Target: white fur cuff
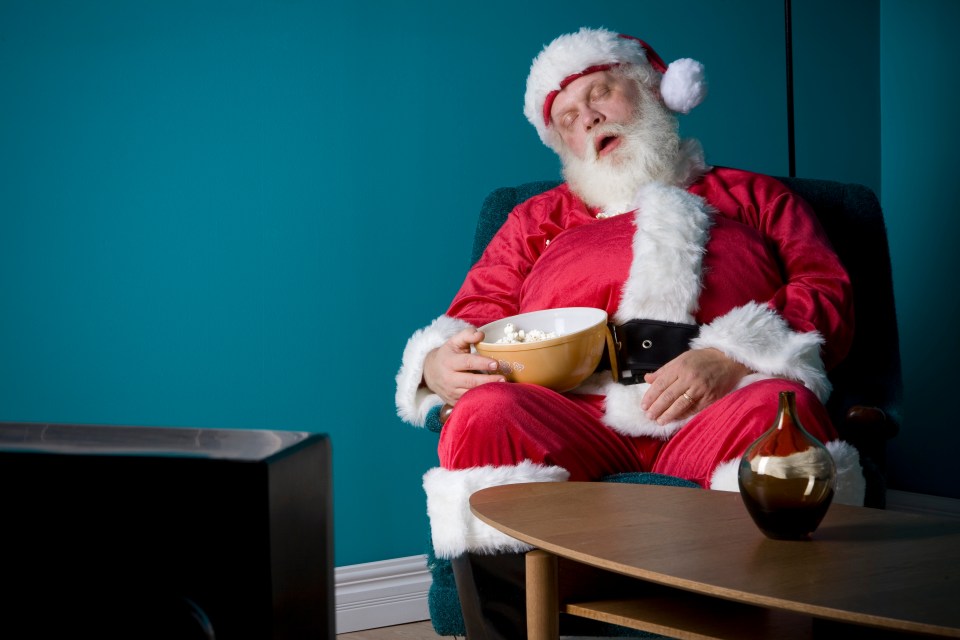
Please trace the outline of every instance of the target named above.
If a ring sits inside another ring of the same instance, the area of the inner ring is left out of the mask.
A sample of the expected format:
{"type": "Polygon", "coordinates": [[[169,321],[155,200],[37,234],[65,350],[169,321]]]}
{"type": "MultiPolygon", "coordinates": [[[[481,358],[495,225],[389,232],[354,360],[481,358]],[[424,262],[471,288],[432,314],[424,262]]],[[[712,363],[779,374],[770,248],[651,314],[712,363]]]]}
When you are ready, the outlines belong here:
{"type": "Polygon", "coordinates": [[[824,339],[816,332],[802,333],[794,331],[777,312],[764,305],[752,302],[733,310],[701,328],[700,335],[691,342],[691,348],[716,348],[734,360],[764,375],[798,380],[811,390],[824,403],[829,396],[831,388],[819,351],[824,339]]]}
{"type": "Polygon", "coordinates": [[[520,552],[530,550],[530,546],[500,532],[474,516],[470,509],[469,498],[474,492],[487,487],[529,482],[566,481],[570,473],[560,467],[539,465],[527,460],[514,466],[493,467],[488,466],[457,470],[448,470],[440,467],[429,470],[423,477],[423,486],[427,496],[427,509],[435,555],[439,558],[452,558],[467,552],[494,553],[503,551],[520,552]]]}
{"type": "Polygon", "coordinates": [[[666,440],[675,433],[688,422],[694,416],[689,416],[681,420],[661,425],[647,417],[640,405],[643,396],[650,386],[647,382],[630,385],[625,385],[611,381],[604,387],[605,399],[605,410],[603,418],[603,422],[612,429],[624,435],[635,437],[640,436],[650,436],[666,440]]]}
{"type": "Polygon", "coordinates": [[[442,403],[441,398],[422,385],[423,367],[425,358],[429,352],[440,346],[451,337],[463,329],[473,327],[469,323],[453,317],[442,315],[435,319],[430,325],[415,332],[409,339],[404,350],[401,367],[396,376],[396,391],[395,400],[398,417],[415,426],[424,427],[428,413],[431,408],[442,403]]]}

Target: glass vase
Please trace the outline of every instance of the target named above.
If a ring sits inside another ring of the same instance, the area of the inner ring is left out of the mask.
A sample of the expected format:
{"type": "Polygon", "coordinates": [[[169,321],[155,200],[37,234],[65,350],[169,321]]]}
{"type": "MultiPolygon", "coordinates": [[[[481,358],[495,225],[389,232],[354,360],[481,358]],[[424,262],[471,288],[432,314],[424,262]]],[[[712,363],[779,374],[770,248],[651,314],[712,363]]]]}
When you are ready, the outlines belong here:
{"type": "Polygon", "coordinates": [[[777,419],[769,430],[748,447],[741,459],[738,476],[740,493],[747,510],[761,531],[769,538],[791,540],[809,539],[824,517],[833,498],[836,479],[836,464],[826,447],[805,430],[797,417],[795,394],[791,391],[780,391],[777,419]]]}

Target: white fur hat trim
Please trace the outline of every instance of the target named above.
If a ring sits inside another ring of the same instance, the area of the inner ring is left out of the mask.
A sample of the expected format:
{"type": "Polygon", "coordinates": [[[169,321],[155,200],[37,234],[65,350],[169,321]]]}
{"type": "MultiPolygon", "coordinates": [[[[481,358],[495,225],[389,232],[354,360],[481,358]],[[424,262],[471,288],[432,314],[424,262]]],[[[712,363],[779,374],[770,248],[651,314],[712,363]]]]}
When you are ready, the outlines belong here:
{"type": "Polygon", "coordinates": [[[554,146],[549,121],[549,107],[555,95],[567,84],[581,75],[623,64],[638,65],[651,70],[651,88],[659,87],[666,106],[677,113],[688,113],[706,97],[707,88],[703,66],[697,61],[687,58],[678,60],[668,66],[651,47],[641,40],[604,29],[595,29],[583,27],[577,32],[559,36],[544,48],[533,61],[527,81],[523,113],[535,127],[542,141],[549,146],[554,146]]]}

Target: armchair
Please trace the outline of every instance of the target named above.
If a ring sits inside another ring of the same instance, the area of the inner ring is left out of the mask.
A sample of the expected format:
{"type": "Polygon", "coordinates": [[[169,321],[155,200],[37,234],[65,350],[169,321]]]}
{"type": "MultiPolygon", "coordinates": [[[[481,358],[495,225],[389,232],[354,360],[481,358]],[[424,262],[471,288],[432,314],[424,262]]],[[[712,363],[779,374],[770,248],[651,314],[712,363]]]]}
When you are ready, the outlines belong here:
{"type": "MultiPolygon", "coordinates": [[[[858,448],[866,481],[865,506],[885,508],[886,486],[884,476],[887,441],[899,431],[902,384],[898,334],[887,236],[882,210],[876,195],[866,186],[805,178],[779,178],[783,183],[811,204],[852,280],[857,326],[851,350],[845,361],[829,374],[834,389],[826,406],[841,438],[858,448]]],[[[527,199],[557,185],[558,181],[540,181],[496,189],[487,196],[481,208],[473,243],[471,264],[476,261],[513,208],[527,199]]],[[[431,553],[428,559],[434,581],[429,600],[434,629],[441,635],[463,634],[455,588],[448,563],[436,559],[431,553]]],[[[686,480],[648,473],[628,473],[606,478],[602,481],[689,485],[686,480]]],[[[442,430],[441,407],[435,407],[428,416],[426,427],[438,433],[442,430]]]]}

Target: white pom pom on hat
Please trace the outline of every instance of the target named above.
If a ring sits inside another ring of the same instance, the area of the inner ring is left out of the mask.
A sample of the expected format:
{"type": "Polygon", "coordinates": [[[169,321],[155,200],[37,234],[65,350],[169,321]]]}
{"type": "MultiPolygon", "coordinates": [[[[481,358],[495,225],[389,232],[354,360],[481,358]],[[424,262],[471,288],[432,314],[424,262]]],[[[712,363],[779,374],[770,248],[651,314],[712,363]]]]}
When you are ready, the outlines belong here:
{"type": "Polygon", "coordinates": [[[670,63],[662,78],[660,87],[661,93],[666,105],[673,111],[685,114],[701,103],[706,95],[707,89],[704,68],[698,61],[688,58],[682,58],[670,63]]]}
{"type": "Polygon", "coordinates": [[[524,114],[535,127],[542,141],[550,147],[554,147],[550,126],[550,109],[556,94],[571,82],[585,75],[625,64],[645,66],[655,72],[654,77],[658,78],[661,97],[668,108],[677,113],[688,113],[706,98],[707,87],[703,66],[697,61],[687,58],[676,60],[668,66],[651,47],[640,39],[603,29],[593,29],[584,27],[577,32],[560,36],[547,45],[533,61],[527,80],[524,108],[524,114]]]}

